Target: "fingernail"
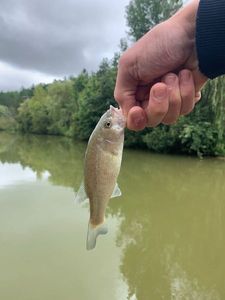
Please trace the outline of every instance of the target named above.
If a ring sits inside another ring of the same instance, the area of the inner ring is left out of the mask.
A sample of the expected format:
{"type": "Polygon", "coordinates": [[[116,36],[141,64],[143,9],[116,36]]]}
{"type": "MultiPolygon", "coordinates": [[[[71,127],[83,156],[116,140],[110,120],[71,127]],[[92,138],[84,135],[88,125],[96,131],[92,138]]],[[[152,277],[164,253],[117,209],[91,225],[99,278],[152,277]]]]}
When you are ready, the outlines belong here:
{"type": "Polygon", "coordinates": [[[161,87],[157,87],[153,92],[153,95],[156,100],[160,102],[165,99],[167,92],[167,91],[166,87],[162,86],[161,87]]]}
{"type": "Polygon", "coordinates": [[[188,82],[190,80],[191,76],[191,72],[187,71],[183,71],[182,73],[181,71],[180,77],[181,75],[181,80],[184,82],[188,82]]]}
{"type": "Polygon", "coordinates": [[[139,117],[141,118],[136,118],[134,121],[135,126],[139,128],[140,127],[141,127],[144,122],[144,118],[143,118],[139,117]]]}
{"type": "Polygon", "coordinates": [[[173,86],[176,80],[176,76],[170,75],[171,76],[167,76],[165,79],[165,83],[170,86],[173,86]]]}

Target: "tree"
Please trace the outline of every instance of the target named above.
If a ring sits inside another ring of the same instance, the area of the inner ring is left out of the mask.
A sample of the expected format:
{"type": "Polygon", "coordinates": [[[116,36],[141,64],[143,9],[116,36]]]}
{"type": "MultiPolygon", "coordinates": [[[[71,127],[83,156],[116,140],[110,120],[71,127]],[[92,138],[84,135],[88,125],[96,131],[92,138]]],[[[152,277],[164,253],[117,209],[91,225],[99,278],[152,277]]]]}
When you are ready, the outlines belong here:
{"type": "MultiPolygon", "coordinates": [[[[25,132],[73,136],[77,138],[87,140],[102,114],[108,109],[110,104],[115,105],[115,101],[113,95],[116,77],[116,70],[119,56],[127,47],[127,40],[121,38],[119,52],[114,54],[113,60],[103,59],[97,71],[89,74],[84,70],[76,77],[72,77],[46,85],[40,85],[27,90],[23,90],[14,94],[0,93],[0,104],[11,103],[14,108],[19,102],[18,114],[17,119],[21,130],[25,132]],[[8,100],[12,95],[12,100],[8,100]]],[[[225,153],[225,96],[224,78],[220,78],[209,82],[204,89],[202,99],[191,114],[181,118],[174,126],[169,126],[161,125],[154,129],[148,128],[141,132],[132,132],[127,130],[125,136],[125,142],[127,147],[145,147],[155,152],[174,153],[183,153],[203,155],[216,155],[225,153]]],[[[127,22],[130,29],[129,33],[133,39],[137,39],[141,36],[153,26],[167,18],[181,5],[181,0],[167,0],[131,0],[126,10],[127,22]]]]}
{"type": "Polygon", "coordinates": [[[49,124],[47,130],[49,134],[62,135],[67,135],[71,125],[73,112],[76,108],[76,101],[74,97],[73,82],[72,80],[66,80],[62,81],[56,81],[50,85],[49,85],[47,89],[47,93],[48,97],[47,96],[46,102],[49,120],[49,124]]]}
{"type": "Polygon", "coordinates": [[[34,94],[33,97],[26,99],[20,106],[18,110],[18,118],[17,118],[20,125],[21,130],[25,132],[29,132],[42,134],[46,134],[47,132],[47,128],[49,124],[49,120],[47,107],[46,102],[47,96],[47,92],[45,88],[41,85],[37,85],[34,90],[34,94]]]}
{"type": "Polygon", "coordinates": [[[79,95],[78,104],[78,110],[74,114],[74,127],[73,131],[75,137],[86,140],[88,139],[91,133],[102,114],[109,108],[110,104],[115,105],[115,101],[113,95],[114,85],[115,87],[116,70],[110,63],[106,58],[101,63],[97,72],[92,74],[88,79],[85,88],[79,95]]]}
{"type": "Polygon", "coordinates": [[[127,24],[129,27],[129,35],[137,40],[141,37],[147,32],[154,26],[166,19],[174,13],[182,4],[182,0],[131,0],[129,4],[126,8],[126,14],[127,24]]]}
{"type": "MultiPolygon", "coordinates": [[[[154,129],[150,129],[144,132],[136,134],[128,133],[128,145],[142,144],[141,141],[150,149],[157,152],[181,152],[201,155],[216,155],[224,153],[225,149],[225,124],[224,109],[225,105],[224,88],[224,79],[220,78],[208,83],[203,91],[202,99],[192,113],[186,117],[180,118],[179,122],[172,126],[161,125],[154,129]]],[[[132,38],[136,40],[143,36],[147,31],[160,22],[166,19],[176,11],[181,5],[183,1],[175,0],[131,0],[126,10],[127,23],[129,27],[129,33],[132,38]]]]}

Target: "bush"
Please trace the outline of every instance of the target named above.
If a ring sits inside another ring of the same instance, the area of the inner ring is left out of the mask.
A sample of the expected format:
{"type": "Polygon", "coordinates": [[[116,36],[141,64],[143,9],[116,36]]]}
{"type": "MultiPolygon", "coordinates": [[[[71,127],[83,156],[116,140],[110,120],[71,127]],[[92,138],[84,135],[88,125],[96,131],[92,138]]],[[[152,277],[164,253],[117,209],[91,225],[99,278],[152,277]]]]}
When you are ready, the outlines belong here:
{"type": "Polygon", "coordinates": [[[224,154],[224,150],[221,146],[219,142],[218,134],[218,130],[211,123],[207,122],[202,122],[198,124],[189,124],[185,125],[179,137],[181,138],[182,152],[192,154],[196,154],[200,157],[207,155],[211,155],[212,156],[222,154],[224,154]]]}

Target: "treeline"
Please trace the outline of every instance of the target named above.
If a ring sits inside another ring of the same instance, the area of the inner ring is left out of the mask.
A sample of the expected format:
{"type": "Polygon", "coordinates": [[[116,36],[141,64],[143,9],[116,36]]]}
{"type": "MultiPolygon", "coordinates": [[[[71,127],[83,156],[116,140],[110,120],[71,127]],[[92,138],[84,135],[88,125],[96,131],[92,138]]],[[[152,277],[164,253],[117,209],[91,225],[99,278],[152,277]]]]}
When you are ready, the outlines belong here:
{"type": "MultiPolygon", "coordinates": [[[[9,106],[3,105],[0,97],[0,126],[3,122],[11,124],[10,127],[25,133],[60,135],[87,140],[101,115],[107,110],[110,104],[115,105],[113,94],[115,84],[116,72],[116,66],[115,61],[111,62],[104,60],[96,73],[89,74],[84,70],[79,76],[61,81],[56,81],[48,85],[38,85],[31,90],[31,97],[20,98],[9,106]]],[[[126,146],[147,148],[155,152],[172,153],[183,153],[203,155],[220,155],[224,153],[225,147],[225,104],[225,91],[223,78],[218,79],[208,83],[203,92],[202,100],[197,105],[195,109],[189,116],[183,117],[174,125],[171,126],[161,125],[153,129],[149,128],[141,132],[132,132],[127,130],[126,135],[126,146]]]]}
{"type": "MultiPolygon", "coordinates": [[[[19,130],[25,133],[60,135],[84,140],[88,139],[99,118],[108,108],[110,104],[115,105],[113,94],[117,70],[116,67],[120,53],[116,53],[112,60],[104,59],[96,72],[90,74],[84,70],[77,76],[45,85],[38,85],[29,89],[23,89],[18,92],[0,93],[0,129],[10,129],[19,130]]],[[[132,132],[127,130],[125,144],[129,147],[147,148],[155,152],[172,153],[184,153],[202,155],[220,155],[225,154],[225,94],[224,79],[220,78],[208,83],[204,89],[202,99],[190,115],[180,119],[176,124],[171,126],[161,125],[153,129],[149,128],[141,132],[132,132]]],[[[168,17],[179,5],[179,1],[163,0],[160,6],[158,0],[132,0],[128,6],[126,11],[128,24],[130,28],[130,35],[135,39],[144,34],[148,28],[168,17]],[[148,7],[151,7],[151,16],[149,17],[148,7]]],[[[126,49],[126,41],[122,40],[121,45],[121,51],[126,49]]]]}
{"type": "Polygon", "coordinates": [[[111,65],[108,61],[104,60],[100,66],[98,72],[89,74],[84,70],[79,76],[61,81],[56,81],[46,86],[39,85],[35,87],[33,96],[22,102],[18,109],[17,119],[19,128],[22,132],[25,132],[41,134],[62,135],[84,139],[88,138],[93,128],[103,112],[108,108],[110,104],[115,104],[113,97],[113,91],[115,82],[116,68],[111,65]]]}
{"type": "Polygon", "coordinates": [[[0,130],[15,130],[16,128],[16,121],[15,119],[17,114],[17,110],[21,103],[26,99],[32,96],[33,94],[34,87],[32,87],[28,89],[23,88],[19,91],[5,92],[0,92],[0,130]]]}

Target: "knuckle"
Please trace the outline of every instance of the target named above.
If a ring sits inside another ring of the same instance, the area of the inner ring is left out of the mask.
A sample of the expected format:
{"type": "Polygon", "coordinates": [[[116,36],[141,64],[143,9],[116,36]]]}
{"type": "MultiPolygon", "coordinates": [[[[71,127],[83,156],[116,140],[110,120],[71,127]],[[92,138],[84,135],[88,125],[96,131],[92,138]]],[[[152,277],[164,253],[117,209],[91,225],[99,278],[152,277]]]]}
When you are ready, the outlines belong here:
{"type": "Polygon", "coordinates": [[[147,114],[147,119],[148,117],[147,125],[148,123],[147,127],[155,127],[162,122],[160,121],[162,120],[164,115],[165,115],[166,111],[158,108],[155,108],[154,111],[152,109],[151,114],[147,114]]]}
{"type": "Polygon", "coordinates": [[[151,112],[150,114],[151,118],[157,118],[157,119],[162,116],[165,115],[166,111],[167,113],[167,109],[166,107],[157,105],[158,106],[152,106],[151,108],[151,112]]]}
{"type": "Polygon", "coordinates": [[[128,76],[133,79],[138,80],[140,79],[139,74],[139,66],[138,62],[136,58],[133,54],[128,51],[127,50],[120,58],[118,64],[118,69],[122,74],[126,74],[128,76]]]}
{"type": "Polygon", "coordinates": [[[151,127],[152,128],[156,127],[159,123],[158,122],[154,122],[149,120],[147,124],[147,127],[151,127]]]}
{"type": "Polygon", "coordinates": [[[171,125],[176,123],[177,121],[177,117],[169,116],[171,117],[167,117],[162,120],[162,124],[167,125],[171,125]]]}
{"type": "Polygon", "coordinates": [[[194,108],[194,103],[193,103],[190,105],[182,108],[181,113],[183,115],[188,115],[194,108]]]}
{"type": "Polygon", "coordinates": [[[180,106],[181,100],[179,96],[175,95],[172,97],[170,97],[169,104],[172,108],[177,108],[175,107],[180,106]]]}
{"type": "Polygon", "coordinates": [[[185,110],[182,112],[182,116],[183,114],[184,116],[190,114],[188,113],[192,113],[190,112],[194,109],[193,108],[189,109],[191,108],[185,110]]]}
{"type": "Polygon", "coordinates": [[[114,93],[114,97],[116,101],[120,104],[122,104],[126,99],[126,97],[123,92],[122,92],[117,89],[115,89],[114,93]]]}
{"type": "Polygon", "coordinates": [[[118,62],[118,67],[121,68],[126,68],[130,63],[130,59],[128,54],[127,53],[126,51],[120,58],[118,62]]]}
{"type": "Polygon", "coordinates": [[[121,101],[120,100],[120,93],[116,88],[114,91],[114,97],[117,102],[121,101]]]}
{"type": "Polygon", "coordinates": [[[189,102],[193,100],[194,93],[193,92],[191,89],[183,89],[182,93],[181,94],[182,101],[187,101],[189,102]]]}
{"type": "Polygon", "coordinates": [[[195,90],[194,85],[190,84],[182,85],[181,83],[180,89],[180,93],[182,100],[188,101],[192,101],[192,98],[193,100],[195,94],[195,90]]]}

